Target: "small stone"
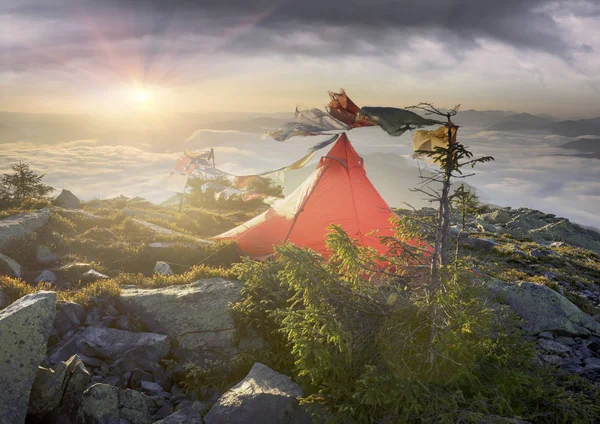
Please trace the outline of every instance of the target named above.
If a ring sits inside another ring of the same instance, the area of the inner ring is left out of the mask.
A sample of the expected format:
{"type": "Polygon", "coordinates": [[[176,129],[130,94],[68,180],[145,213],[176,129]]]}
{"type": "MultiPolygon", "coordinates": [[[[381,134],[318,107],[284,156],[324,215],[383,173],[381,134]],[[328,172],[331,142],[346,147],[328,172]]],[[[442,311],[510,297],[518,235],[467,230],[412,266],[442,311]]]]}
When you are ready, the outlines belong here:
{"type": "Polygon", "coordinates": [[[588,371],[589,370],[597,372],[600,371],[600,358],[592,357],[584,359],[585,366],[585,370],[588,371]]]}
{"type": "Polygon", "coordinates": [[[117,329],[128,331],[132,330],[131,329],[131,324],[129,318],[125,316],[120,316],[115,325],[117,329]]]}
{"type": "Polygon", "coordinates": [[[103,363],[102,360],[95,358],[89,357],[85,355],[81,354],[79,354],[79,356],[84,364],[88,365],[92,367],[99,368],[101,367],[103,363]]]}
{"type": "Polygon", "coordinates": [[[146,381],[151,382],[153,381],[153,375],[146,371],[137,368],[132,371],[132,375],[130,380],[129,387],[133,389],[138,389],[141,385],[142,381],[146,381]]]}
{"type": "Polygon", "coordinates": [[[52,271],[48,270],[43,270],[34,280],[35,283],[46,282],[54,284],[57,280],[56,276],[52,271]]]}
{"type": "Polygon", "coordinates": [[[163,388],[158,384],[154,382],[148,381],[141,381],[140,386],[145,390],[152,392],[159,393],[163,391],[163,388]]]}
{"type": "Polygon", "coordinates": [[[541,358],[543,361],[549,364],[553,365],[557,365],[561,363],[562,362],[562,358],[560,356],[552,355],[542,355],[541,358]]]}
{"type": "Polygon", "coordinates": [[[539,339],[540,338],[546,339],[553,340],[554,338],[553,334],[550,332],[543,332],[538,335],[539,339]]]}
{"type": "Polygon", "coordinates": [[[81,280],[87,282],[91,282],[101,280],[110,279],[110,277],[106,275],[92,269],[88,271],[81,275],[81,280]]]}
{"type": "Polygon", "coordinates": [[[154,267],[154,273],[156,273],[167,276],[170,275],[174,275],[174,273],[168,263],[161,261],[157,261],[154,267]]]}
{"type": "Polygon", "coordinates": [[[559,336],[554,340],[557,342],[567,346],[574,346],[576,343],[574,339],[570,337],[559,336]]]}
{"type": "Polygon", "coordinates": [[[538,339],[538,345],[544,350],[553,353],[563,354],[572,351],[569,347],[555,341],[544,339],[538,339]]]}

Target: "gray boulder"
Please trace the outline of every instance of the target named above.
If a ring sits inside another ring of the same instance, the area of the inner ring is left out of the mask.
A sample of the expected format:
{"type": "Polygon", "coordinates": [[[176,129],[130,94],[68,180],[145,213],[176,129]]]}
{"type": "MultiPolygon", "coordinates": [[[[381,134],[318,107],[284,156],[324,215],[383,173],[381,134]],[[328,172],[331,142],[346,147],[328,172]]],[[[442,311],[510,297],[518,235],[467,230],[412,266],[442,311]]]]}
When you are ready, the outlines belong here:
{"type": "Polygon", "coordinates": [[[311,419],[307,412],[299,406],[298,398],[304,396],[301,388],[288,377],[275,371],[260,363],[255,363],[246,378],[222,395],[204,419],[206,424],[224,424],[228,423],[245,424],[252,424],[261,422],[268,423],[310,423],[311,419]]]}
{"type": "Polygon", "coordinates": [[[20,265],[16,261],[9,257],[0,253],[0,274],[5,275],[12,277],[21,278],[22,273],[22,269],[20,265]]]}
{"type": "Polygon", "coordinates": [[[139,392],[131,390],[122,390],[115,386],[99,383],[93,385],[83,392],[82,399],[78,414],[78,423],[93,424],[108,422],[123,420],[127,422],[138,424],[150,424],[154,422],[153,415],[163,404],[164,400],[147,396],[139,392]]]}
{"type": "Polygon", "coordinates": [[[523,282],[507,283],[495,280],[488,283],[492,294],[511,307],[514,312],[522,318],[522,327],[528,334],[535,335],[545,332],[555,332],[573,336],[592,335],[600,335],[600,324],[594,320],[563,296],[545,285],[523,282]]]}
{"type": "Polygon", "coordinates": [[[25,422],[31,389],[38,370],[38,366],[44,358],[46,351],[46,345],[52,329],[52,323],[54,318],[56,301],[56,293],[42,291],[37,293],[24,296],[0,312],[0,377],[4,390],[0,390],[0,423],[6,423],[17,424],[25,422]]]}
{"type": "Polygon", "coordinates": [[[136,355],[141,355],[146,351],[151,352],[151,357],[159,360],[167,356],[171,348],[171,344],[170,337],[166,335],[140,332],[136,333],[117,329],[101,327],[85,327],[75,332],[71,337],[67,337],[62,340],[52,352],[49,360],[52,363],[56,363],[76,353],[82,352],[84,355],[103,358],[108,357],[113,358],[125,354],[135,348],[136,355]]]}
{"type": "Polygon", "coordinates": [[[159,261],[155,264],[153,272],[156,273],[161,274],[166,276],[169,275],[173,275],[174,273],[168,263],[161,261],[159,261]]]}
{"type": "Polygon", "coordinates": [[[79,199],[69,190],[63,189],[59,195],[55,199],[53,203],[57,206],[62,207],[68,209],[77,209],[81,208],[81,203],[79,199]]]}
{"type": "Polygon", "coordinates": [[[53,271],[47,270],[43,270],[33,281],[37,283],[42,282],[55,283],[57,280],[57,278],[53,271]]]}
{"type": "Polygon", "coordinates": [[[490,252],[494,249],[495,244],[494,240],[481,238],[469,238],[467,241],[470,248],[476,250],[486,252],[490,252]]]}
{"type": "Polygon", "coordinates": [[[229,310],[229,303],[239,300],[241,288],[240,282],[227,280],[220,278],[213,278],[195,282],[184,286],[173,286],[155,289],[141,289],[133,287],[124,288],[119,299],[122,308],[140,318],[151,331],[170,335],[178,340],[180,349],[176,352],[176,356],[193,361],[199,361],[218,354],[229,354],[235,351],[235,329],[232,316],[229,310]]]}
{"type": "Polygon", "coordinates": [[[155,422],[154,424],[203,424],[203,420],[202,417],[198,411],[190,407],[186,407],[188,408],[183,408],[171,415],[167,416],[167,417],[155,422]]]}
{"type": "Polygon", "coordinates": [[[81,275],[81,280],[85,282],[94,282],[94,281],[110,279],[110,277],[106,275],[96,271],[92,269],[91,269],[81,275]]]}
{"type": "Polygon", "coordinates": [[[50,216],[50,210],[46,208],[35,212],[16,215],[6,218],[0,220],[0,249],[5,247],[13,240],[20,240],[29,235],[31,235],[48,223],[48,220],[50,216]]]}
{"type": "Polygon", "coordinates": [[[63,416],[63,423],[66,417],[73,417],[74,413],[74,405],[78,404],[80,400],[80,396],[91,378],[90,374],[86,369],[80,358],[75,355],[66,362],[61,362],[53,369],[39,367],[37,375],[32,388],[29,405],[29,414],[39,422],[56,422],[57,420],[51,417],[63,416]]]}

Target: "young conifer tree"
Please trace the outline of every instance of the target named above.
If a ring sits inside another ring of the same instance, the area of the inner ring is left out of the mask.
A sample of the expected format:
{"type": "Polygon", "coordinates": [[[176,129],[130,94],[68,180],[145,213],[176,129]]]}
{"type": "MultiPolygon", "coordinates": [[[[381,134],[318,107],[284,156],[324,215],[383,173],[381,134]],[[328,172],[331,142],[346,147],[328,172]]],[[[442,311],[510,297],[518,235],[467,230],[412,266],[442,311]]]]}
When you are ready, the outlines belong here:
{"type": "Polygon", "coordinates": [[[20,203],[27,198],[41,199],[46,197],[50,192],[54,191],[54,188],[43,183],[42,180],[45,174],[39,175],[35,174],[27,163],[20,162],[11,167],[13,173],[9,174],[5,173],[0,180],[0,185],[2,196],[5,200],[11,201],[15,201],[20,203]]]}
{"type": "Polygon", "coordinates": [[[440,168],[430,176],[420,175],[424,181],[422,185],[415,190],[424,193],[430,198],[430,202],[439,204],[436,223],[434,251],[431,266],[431,293],[435,294],[441,285],[440,268],[448,265],[448,237],[450,222],[451,203],[456,194],[450,192],[453,179],[465,178],[474,174],[463,174],[463,167],[468,166],[473,167],[477,164],[493,161],[494,157],[488,156],[473,159],[473,153],[468,148],[458,141],[456,135],[459,127],[453,124],[452,119],[458,112],[460,104],[446,112],[439,109],[431,103],[422,103],[415,106],[410,106],[405,109],[414,109],[423,111],[427,116],[432,114],[445,117],[447,121],[446,125],[448,144],[443,147],[436,146],[432,151],[416,151],[431,159],[440,168]]]}

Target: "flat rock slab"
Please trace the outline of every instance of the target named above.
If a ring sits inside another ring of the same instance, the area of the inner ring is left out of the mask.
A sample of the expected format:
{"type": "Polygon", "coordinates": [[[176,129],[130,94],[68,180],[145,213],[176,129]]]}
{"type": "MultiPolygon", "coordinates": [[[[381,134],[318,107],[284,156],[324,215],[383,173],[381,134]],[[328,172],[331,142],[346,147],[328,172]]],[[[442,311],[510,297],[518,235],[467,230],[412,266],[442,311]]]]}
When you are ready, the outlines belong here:
{"type": "Polygon", "coordinates": [[[169,354],[171,347],[171,341],[169,336],[163,334],[159,334],[142,332],[133,332],[103,327],[86,327],[75,332],[71,337],[63,339],[59,345],[54,349],[50,359],[50,363],[56,363],[64,360],[74,354],[80,352],[84,345],[90,350],[89,346],[93,347],[92,349],[102,353],[113,358],[126,353],[132,349],[137,348],[138,353],[142,349],[150,349],[160,360],[169,354]]]}
{"type": "Polygon", "coordinates": [[[27,213],[16,215],[6,218],[0,220],[0,249],[5,247],[13,240],[20,240],[34,233],[47,224],[50,216],[50,209],[46,208],[35,212],[27,213]]]}
{"type": "Polygon", "coordinates": [[[491,293],[512,308],[514,312],[523,319],[522,327],[528,334],[535,335],[545,332],[559,333],[574,336],[600,335],[600,324],[563,296],[545,285],[526,282],[520,282],[508,283],[496,280],[488,283],[491,293]]]}
{"type": "Polygon", "coordinates": [[[56,299],[56,292],[41,291],[23,297],[0,312],[0,378],[2,390],[0,390],[0,424],[19,424],[25,422],[31,389],[38,370],[39,365],[45,356],[48,337],[51,331],[55,313],[56,299]]]}
{"type": "Polygon", "coordinates": [[[242,284],[238,281],[215,278],[198,281],[188,285],[174,286],[155,289],[142,289],[131,287],[127,287],[122,290],[120,301],[123,308],[139,317],[150,330],[177,338],[182,355],[187,359],[195,360],[201,357],[205,352],[232,352],[235,348],[235,329],[232,316],[229,310],[229,303],[238,301],[242,284]]]}
{"type": "Polygon", "coordinates": [[[132,219],[132,221],[138,225],[151,231],[158,235],[162,235],[172,237],[176,237],[189,240],[201,245],[212,245],[216,242],[209,240],[203,239],[172,230],[158,225],[141,220],[137,219],[132,219]]]}

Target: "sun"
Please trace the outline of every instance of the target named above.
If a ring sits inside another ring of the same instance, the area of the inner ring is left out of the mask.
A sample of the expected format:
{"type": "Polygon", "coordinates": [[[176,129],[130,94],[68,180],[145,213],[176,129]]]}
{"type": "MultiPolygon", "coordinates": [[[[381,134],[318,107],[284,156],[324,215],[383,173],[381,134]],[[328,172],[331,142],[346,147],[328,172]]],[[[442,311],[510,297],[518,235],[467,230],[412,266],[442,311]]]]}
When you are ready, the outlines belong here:
{"type": "Polygon", "coordinates": [[[151,97],[149,90],[148,90],[144,88],[136,88],[133,92],[133,97],[135,101],[141,104],[145,104],[148,103],[151,97]]]}

